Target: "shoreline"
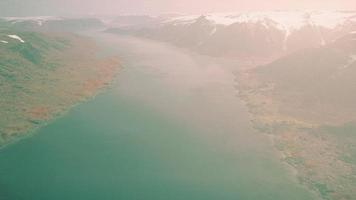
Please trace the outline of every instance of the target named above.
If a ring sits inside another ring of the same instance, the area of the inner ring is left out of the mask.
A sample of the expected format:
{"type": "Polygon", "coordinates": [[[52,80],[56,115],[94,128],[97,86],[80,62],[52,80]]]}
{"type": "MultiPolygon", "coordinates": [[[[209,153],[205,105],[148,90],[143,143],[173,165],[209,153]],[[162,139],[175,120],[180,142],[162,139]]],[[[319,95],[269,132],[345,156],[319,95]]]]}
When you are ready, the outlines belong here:
{"type": "Polygon", "coordinates": [[[290,168],[299,184],[317,195],[321,199],[333,199],[348,198],[352,193],[352,181],[346,178],[352,174],[352,165],[340,159],[341,151],[338,147],[337,138],[320,129],[326,123],[315,123],[302,118],[297,118],[280,113],[278,108],[279,104],[274,100],[274,96],[265,89],[259,79],[254,76],[253,68],[239,71],[236,75],[237,87],[240,99],[245,102],[247,108],[252,117],[251,120],[254,127],[257,131],[269,137],[275,150],[280,153],[280,161],[290,168]]]}
{"type": "Polygon", "coordinates": [[[39,123],[37,127],[34,127],[24,132],[22,132],[21,136],[19,136],[6,143],[0,144],[0,153],[5,149],[17,144],[19,142],[23,140],[27,139],[36,135],[39,130],[60,119],[69,113],[73,109],[78,106],[94,99],[99,95],[111,89],[119,75],[119,72],[123,66],[119,65],[117,71],[113,77],[113,80],[108,83],[101,88],[97,90],[96,90],[95,94],[79,101],[63,110],[62,112],[53,114],[49,119],[39,123]]]}

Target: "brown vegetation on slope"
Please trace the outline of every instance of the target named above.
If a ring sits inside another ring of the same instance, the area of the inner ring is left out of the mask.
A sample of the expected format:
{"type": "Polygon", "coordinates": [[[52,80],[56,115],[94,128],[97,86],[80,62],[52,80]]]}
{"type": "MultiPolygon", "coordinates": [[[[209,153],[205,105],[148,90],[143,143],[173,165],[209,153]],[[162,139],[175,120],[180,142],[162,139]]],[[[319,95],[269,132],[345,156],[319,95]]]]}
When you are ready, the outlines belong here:
{"type": "MultiPolygon", "coordinates": [[[[355,90],[356,61],[350,62],[349,57],[353,52],[336,43],[330,46],[299,52],[260,67],[243,69],[237,75],[239,94],[246,103],[254,117],[253,121],[256,128],[271,135],[274,140],[276,146],[284,155],[283,160],[291,165],[297,170],[299,180],[304,184],[314,190],[319,192],[320,196],[325,199],[345,200],[356,199],[356,118],[355,105],[356,99],[355,90]]],[[[352,42],[348,42],[348,46],[352,46],[352,42]]]]}
{"type": "MultiPolygon", "coordinates": [[[[0,120],[0,131],[1,135],[0,144],[5,144],[28,134],[30,130],[37,128],[49,120],[65,111],[70,107],[96,94],[99,89],[108,85],[117,73],[118,69],[118,59],[111,57],[102,57],[98,56],[98,49],[93,41],[89,39],[70,34],[47,34],[45,35],[49,40],[64,41],[65,46],[58,49],[47,49],[43,54],[41,63],[35,65],[24,61],[18,68],[14,69],[12,73],[15,74],[15,81],[11,81],[4,77],[0,77],[0,89],[2,93],[0,100],[0,111],[2,114],[0,120]],[[20,69],[26,69],[21,71],[20,69]]],[[[17,56],[13,56],[12,60],[19,60],[17,56]]]]}

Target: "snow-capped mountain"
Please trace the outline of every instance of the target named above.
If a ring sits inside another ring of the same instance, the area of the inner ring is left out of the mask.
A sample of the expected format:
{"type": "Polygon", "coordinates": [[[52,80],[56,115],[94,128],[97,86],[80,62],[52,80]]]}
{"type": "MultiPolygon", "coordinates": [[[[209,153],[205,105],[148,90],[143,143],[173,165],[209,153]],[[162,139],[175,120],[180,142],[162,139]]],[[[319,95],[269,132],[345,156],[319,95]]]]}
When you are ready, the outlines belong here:
{"type": "Polygon", "coordinates": [[[172,43],[176,45],[193,49],[201,53],[216,56],[237,56],[241,58],[275,58],[305,48],[324,46],[351,32],[356,31],[356,11],[271,11],[269,12],[217,13],[201,15],[190,15],[168,14],[159,16],[137,15],[129,15],[105,17],[94,16],[86,17],[54,17],[50,16],[38,17],[16,17],[0,18],[0,26],[9,27],[24,30],[57,31],[77,31],[108,28],[108,31],[121,34],[130,34],[134,35],[172,43]]]}
{"type": "Polygon", "coordinates": [[[145,21],[150,23],[137,24],[137,22],[130,25],[130,17],[125,15],[125,26],[109,30],[112,32],[133,34],[170,42],[180,46],[193,48],[203,53],[214,55],[230,55],[263,57],[284,54],[308,47],[316,47],[325,45],[353,31],[356,31],[356,12],[348,11],[312,11],[308,12],[304,11],[274,11],[272,12],[252,12],[230,13],[223,13],[200,15],[183,15],[172,17],[147,17],[145,21]]]}
{"type": "MultiPolygon", "coordinates": [[[[232,13],[223,13],[202,15],[209,21],[215,24],[228,26],[237,23],[263,23],[263,25],[267,27],[271,26],[270,21],[274,21],[273,25],[287,32],[290,32],[294,30],[299,29],[306,24],[312,24],[318,26],[327,28],[332,29],[339,25],[342,25],[345,21],[350,20],[356,21],[356,12],[346,11],[336,11],[332,12],[322,11],[313,11],[309,12],[295,11],[272,11],[268,12],[254,12],[232,13]]],[[[188,16],[181,16],[170,19],[165,22],[170,23],[172,22],[176,24],[191,24],[195,22],[201,16],[193,15],[188,16]]]]}

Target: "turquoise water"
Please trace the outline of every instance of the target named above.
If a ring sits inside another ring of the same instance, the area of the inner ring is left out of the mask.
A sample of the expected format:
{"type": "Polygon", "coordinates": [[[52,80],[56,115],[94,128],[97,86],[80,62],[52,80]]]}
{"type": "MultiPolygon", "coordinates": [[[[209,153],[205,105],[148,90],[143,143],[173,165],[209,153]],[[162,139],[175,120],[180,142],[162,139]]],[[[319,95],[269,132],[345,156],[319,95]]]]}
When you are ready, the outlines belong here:
{"type": "Polygon", "coordinates": [[[108,35],[100,34],[95,36],[110,52],[120,55],[124,67],[113,87],[87,102],[74,108],[71,112],[38,131],[36,135],[1,150],[0,155],[0,199],[7,200],[104,200],[108,199],[137,200],[235,200],[243,199],[302,200],[312,199],[312,195],[299,185],[288,168],[281,163],[267,138],[252,129],[245,106],[237,97],[233,84],[233,77],[228,68],[222,68],[216,60],[200,56],[163,44],[132,38],[118,38],[108,35]]]}

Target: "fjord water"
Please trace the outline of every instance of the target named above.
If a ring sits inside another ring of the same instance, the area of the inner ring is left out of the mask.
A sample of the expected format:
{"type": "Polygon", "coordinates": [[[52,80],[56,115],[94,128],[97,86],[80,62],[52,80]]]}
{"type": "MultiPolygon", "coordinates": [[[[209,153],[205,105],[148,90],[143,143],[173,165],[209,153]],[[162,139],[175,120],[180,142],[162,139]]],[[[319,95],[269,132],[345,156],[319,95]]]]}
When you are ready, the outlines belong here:
{"type": "Polygon", "coordinates": [[[113,86],[93,99],[76,107],[64,116],[40,130],[33,136],[1,150],[0,155],[0,199],[7,200],[158,200],[250,200],[256,199],[271,200],[302,200],[313,199],[313,195],[298,184],[292,172],[281,163],[268,138],[253,130],[246,107],[238,98],[234,85],[234,79],[229,67],[224,66],[216,59],[201,56],[164,44],[135,38],[116,36],[103,33],[92,34],[111,54],[120,56],[123,68],[113,86]]]}

